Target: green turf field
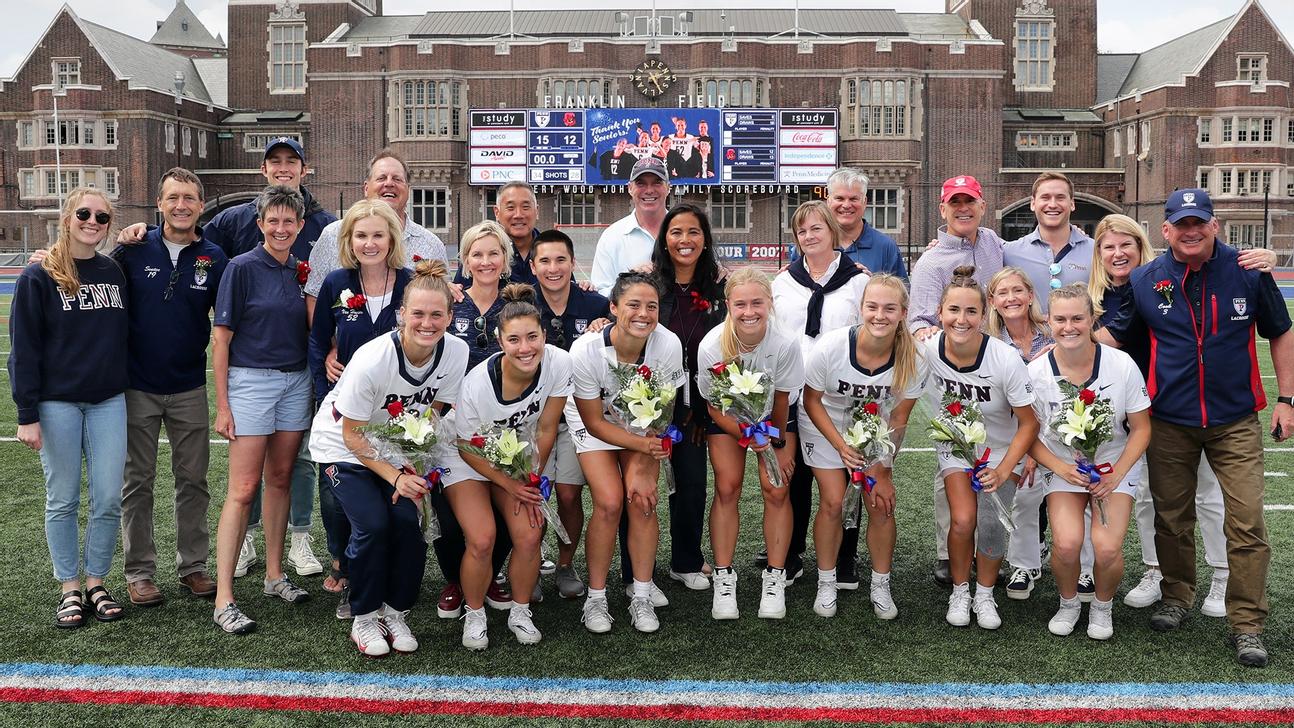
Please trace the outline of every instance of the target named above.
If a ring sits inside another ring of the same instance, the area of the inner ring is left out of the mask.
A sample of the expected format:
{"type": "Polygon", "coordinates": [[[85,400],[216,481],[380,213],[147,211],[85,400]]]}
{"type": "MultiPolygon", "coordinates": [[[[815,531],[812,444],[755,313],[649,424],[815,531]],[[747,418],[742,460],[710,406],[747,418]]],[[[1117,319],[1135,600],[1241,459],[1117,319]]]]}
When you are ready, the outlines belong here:
{"type": "MultiPolygon", "coordinates": [[[[814,573],[787,590],[788,618],[777,622],[755,618],[760,577],[750,557],[760,548],[758,487],[747,487],[742,497],[743,525],[738,551],[740,621],[716,622],[710,618],[710,592],[690,592],[668,578],[663,557],[656,578],[673,603],[659,612],[663,628],[655,636],[640,635],[630,627],[623,595],[610,594],[615,629],[608,635],[591,635],[580,625],[580,602],[557,599],[551,577],[544,578],[546,601],[535,608],[535,621],[546,637],[538,647],[521,648],[506,630],[504,613],[491,610],[491,649],[472,654],[460,647],[461,623],[435,618],[434,602],[443,580],[430,556],[422,600],[408,620],[422,644],[419,653],[377,661],[363,660],[347,639],[349,623],[334,619],[335,597],[320,588],[322,577],[297,579],[315,598],[297,607],[261,596],[259,567],[237,583],[240,603],[260,624],[257,633],[241,638],[224,635],[211,623],[211,602],[183,595],[173,570],[172,482],[167,469],[169,450],[162,444],[157,485],[158,581],[169,598],[165,606],[148,610],[128,607],[126,620],[60,632],[50,625],[57,593],[43,532],[43,481],[37,456],[14,440],[15,408],[7,396],[0,405],[0,500],[7,511],[0,528],[0,628],[8,637],[3,662],[79,663],[253,668],[406,674],[813,681],[1023,683],[1096,682],[1294,682],[1294,649],[1288,605],[1294,596],[1289,554],[1294,547],[1294,511],[1267,512],[1273,556],[1269,586],[1272,611],[1265,636],[1273,664],[1263,671],[1236,667],[1224,642],[1226,621],[1193,614],[1179,633],[1166,636],[1149,631],[1146,611],[1115,605],[1115,639],[1104,644],[1087,639],[1081,625],[1068,639],[1051,636],[1045,628],[1057,602],[1047,573],[1029,602],[1011,601],[998,591],[1003,627],[995,632],[951,628],[943,620],[948,592],[929,578],[934,558],[931,493],[932,451],[906,452],[899,457],[895,480],[899,491],[899,536],[892,590],[902,614],[886,624],[874,617],[865,590],[841,593],[839,616],[827,621],[813,614],[814,573]]],[[[292,716],[241,711],[204,711],[200,716],[179,709],[0,704],[0,725],[231,725],[333,724],[350,719],[333,715],[292,716]]],[[[1294,504],[1294,443],[1278,446],[1266,455],[1267,504],[1294,504]]],[[[466,727],[523,724],[516,719],[371,717],[361,718],[366,726],[450,723],[466,727]]],[[[213,444],[210,478],[213,539],[226,478],[225,447],[213,444]]],[[[1130,527],[1126,545],[1128,571],[1119,599],[1141,574],[1137,533],[1130,527]]],[[[914,449],[929,448],[920,414],[905,444],[914,449]]],[[[124,602],[126,594],[118,556],[108,587],[124,602]]],[[[323,531],[315,520],[316,553],[325,558],[323,531]]],[[[1276,394],[1269,361],[1264,364],[1269,399],[1276,394]]],[[[8,358],[8,334],[0,339],[0,358],[8,358]]],[[[1206,593],[1210,569],[1202,565],[1200,580],[1206,593]]],[[[662,527],[662,553],[667,555],[668,527],[662,527]]],[[[9,301],[0,301],[0,317],[7,321],[9,301]]],[[[527,725],[571,725],[550,719],[527,725]]],[[[860,575],[868,569],[862,547],[860,575]]]]}

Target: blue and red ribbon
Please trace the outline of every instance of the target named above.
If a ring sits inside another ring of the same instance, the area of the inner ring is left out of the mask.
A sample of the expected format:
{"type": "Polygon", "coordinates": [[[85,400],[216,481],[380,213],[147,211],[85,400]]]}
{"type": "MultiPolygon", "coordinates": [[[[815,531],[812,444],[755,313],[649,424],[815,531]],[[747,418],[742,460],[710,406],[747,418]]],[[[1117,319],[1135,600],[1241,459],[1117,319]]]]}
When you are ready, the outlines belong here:
{"type": "Polygon", "coordinates": [[[423,476],[429,485],[431,490],[433,490],[439,486],[446,469],[442,467],[434,467],[423,476]]]}
{"type": "Polygon", "coordinates": [[[679,428],[671,424],[658,436],[661,441],[662,448],[667,456],[672,456],[672,445],[679,443],[683,440],[683,433],[679,428]]]}
{"type": "Polygon", "coordinates": [[[744,448],[748,448],[752,442],[756,445],[762,447],[768,444],[770,439],[780,437],[780,430],[773,425],[770,418],[755,424],[738,423],[742,434],[737,443],[744,448]]]}
{"type": "Polygon", "coordinates": [[[866,474],[864,470],[860,469],[851,469],[850,474],[850,482],[856,484],[861,483],[865,492],[869,494],[871,493],[877,481],[871,476],[866,474]]]}
{"type": "Polygon", "coordinates": [[[971,468],[964,468],[965,472],[970,476],[972,489],[976,492],[981,492],[984,486],[979,479],[979,474],[988,467],[988,463],[991,452],[991,448],[986,448],[985,452],[979,457],[971,468]]]}
{"type": "Polygon", "coordinates": [[[542,498],[546,501],[550,499],[552,492],[552,480],[547,476],[541,476],[534,473],[529,473],[529,485],[539,490],[542,498]]]}
{"type": "Polygon", "coordinates": [[[1094,485],[1100,482],[1101,476],[1113,473],[1113,468],[1110,463],[1094,464],[1080,458],[1076,463],[1077,469],[1087,477],[1090,484],[1094,485]]]}

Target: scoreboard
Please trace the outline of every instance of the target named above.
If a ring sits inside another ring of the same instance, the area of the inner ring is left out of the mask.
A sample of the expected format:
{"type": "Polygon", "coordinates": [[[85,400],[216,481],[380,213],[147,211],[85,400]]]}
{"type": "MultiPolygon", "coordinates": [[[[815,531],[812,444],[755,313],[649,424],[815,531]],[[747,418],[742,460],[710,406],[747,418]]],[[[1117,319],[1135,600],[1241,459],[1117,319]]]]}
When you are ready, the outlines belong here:
{"type": "Polygon", "coordinates": [[[698,108],[660,109],[593,109],[470,110],[469,132],[469,182],[478,185],[499,185],[514,181],[563,185],[624,185],[635,162],[652,155],[664,162],[672,183],[694,185],[776,184],[791,185],[823,185],[838,165],[838,111],[834,109],[726,109],[698,108]]]}

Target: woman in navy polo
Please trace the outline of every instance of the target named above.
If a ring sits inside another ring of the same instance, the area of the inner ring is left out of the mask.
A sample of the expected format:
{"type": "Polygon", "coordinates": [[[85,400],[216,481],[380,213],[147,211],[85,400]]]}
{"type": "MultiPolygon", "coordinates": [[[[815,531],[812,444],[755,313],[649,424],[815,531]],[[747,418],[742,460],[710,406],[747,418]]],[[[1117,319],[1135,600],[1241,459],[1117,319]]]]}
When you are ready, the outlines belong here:
{"type": "Polygon", "coordinates": [[[233,572],[244,536],[248,512],[264,472],[263,507],[267,552],[264,594],[295,603],[308,599],[308,593],[292,584],[283,573],[283,543],[287,525],[290,475],[305,430],[309,428],[311,413],[310,375],[307,366],[307,314],[303,287],[309,268],[290,251],[304,223],[305,202],[298,190],[281,186],[268,187],[257,200],[258,225],[265,239],[262,245],[231,260],[219,287],[214,324],[213,365],[217,405],[215,431],[229,439],[229,485],[217,532],[218,576],[214,620],[225,632],[243,634],[257,626],[233,601],[233,572]]]}
{"type": "MultiPolygon", "coordinates": [[[[338,240],[339,268],[326,276],[310,311],[311,327],[308,355],[315,401],[322,401],[338,380],[327,371],[324,360],[335,347],[337,361],[344,366],[363,344],[397,327],[397,314],[405,287],[412,274],[402,267],[405,259],[402,225],[388,204],[381,199],[356,202],[344,215],[338,240]]],[[[341,591],[341,604],[348,608],[349,598],[344,585],[347,571],[345,551],[350,535],[349,522],[336,504],[325,476],[320,471],[319,480],[320,509],[332,562],[332,577],[341,591]]],[[[349,613],[339,606],[338,617],[344,617],[349,613]]]]}

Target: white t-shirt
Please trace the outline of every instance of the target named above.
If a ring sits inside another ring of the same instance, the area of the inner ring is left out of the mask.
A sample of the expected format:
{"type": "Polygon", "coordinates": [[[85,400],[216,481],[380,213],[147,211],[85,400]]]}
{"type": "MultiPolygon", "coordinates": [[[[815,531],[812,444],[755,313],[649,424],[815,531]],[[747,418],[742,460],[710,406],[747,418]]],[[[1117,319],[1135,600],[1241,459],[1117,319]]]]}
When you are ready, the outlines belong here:
{"type": "Polygon", "coordinates": [[[433,402],[452,403],[458,400],[468,355],[468,346],[454,336],[443,336],[426,365],[414,368],[400,349],[397,332],[368,341],[356,351],[337,384],[327,395],[314,418],[310,436],[311,459],[320,463],[360,463],[343,442],[341,416],[371,424],[383,424],[391,418],[385,408],[394,401],[401,401],[406,410],[420,414],[432,406],[433,402]]]}
{"type": "MultiPolygon", "coordinates": [[[[779,330],[775,322],[769,320],[765,335],[753,351],[739,355],[744,367],[757,369],[766,373],[771,380],[775,391],[789,393],[788,404],[795,404],[799,399],[805,380],[804,365],[797,337],[788,336],[779,330]]],[[[698,389],[702,397],[709,401],[712,379],[707,370],[713,365],[724,361],[721,352],[721,337],[724,325],[722,324],[711,329],[703,338],[698,349],[697,379],[698,389]]]]}
{"type": "MultiPolygon", "coordinates": [[[[807,362],[813,348],[814,339],[803,334],[807,320],[807,311],[812,291],[796,281],[788,270],[777,275],[772,284],[774,302],[778,326],[786,333],[800,336],[802,359],[807,362]]],[[[820,335],[841,328],[848,327],[861,322],[860,307],[864,290],[869,280],[869,275],[861,274],[853,277],[842,287],[827,294],[824,299],[820,321],[820,335]]],[[[853,265],[852,261],[837,253],[837,258],[817,282],[822,286],[829,280],[843,260],[848,265],[853,265]]],[[[791,265],[807,265],[802,258],[791,265]]]]}
{"type": "MultiPolygon", "coordinates": [[[[930,399],[932,412],[938,412],[943,394],[948,391],[962,400],[974,403],[980,410],[987,433],[986,447],[991,448],[989,467],[997,467],[1019,427],[1012,408],[1019,406],[1031,406],[1034,401],[1033,387],[1027,370],[1019,354],[1014,348],[998,339],[984,335],[976,361],[967,367],[957,368],[946,359],[944,353],[945,332],[940,332],[924,342],[924,353],[929,370],[926,389],[930,399]]],[[[968,465],[952,457],[945,443],[935,443],[941,471],[953,467],[964,468],[968,465]]]]}
{"type": "Polygon", "coordinates": [[[178,264],[178,258],[181,252],[188,244],[170,242],[170,240],[163,239],[164,244],[168,252],[172,265],[174,266],[178,264]]]}
{"type": "MultiPolygon", "coordinates": [[[[607,402],[616,393],[610,365],[618,360],[609,336],[613,328],[609,325],[600,332],[590,332],[583,335],[573,343],[570,350],[574,380],[573,397],[568,400],[564,411],[569,430],[580,452],[596,449],[614,449],[595,438],[586,430],[574,399],[602,399],[604,416],[608,413],[607,402]]],[[[661,377],[663,382],[672,383],[675,388],[684,386],[686,382],[681,342],[675,334],[659,324],[648,337],[641,361],[661,377]]]]}
{"type": "MultiPolygon", "coordinates": [[[[1122,454],[1128,440],[1127,414],[1148,410],[1151,404],[1141,372],[1129,356],[1117,349],[1098,343],[1091,380],[1084,386],[1096,392],[1099,397],[1108,399],[1114,412],[1113,438],[1097,449],[1096,464],[1107,463],[1113,465],[1122,454]]],[[[1064,400],[1058,381],[1061,374],[1055,364],[1054,354],[1049,353],[1036,359],[1028,365],[1037,401],[1035,407],[1041,421],[1043,441],[1054,454],[1065,462],[1074,463],[1072,450],[1050,431],[1050,423],[1064,400]]],[[[1128,479],[1140,482],[1141,478],[1134,478],[1144,465],[1144,461],[1128,473],[1128,479]]]]}

